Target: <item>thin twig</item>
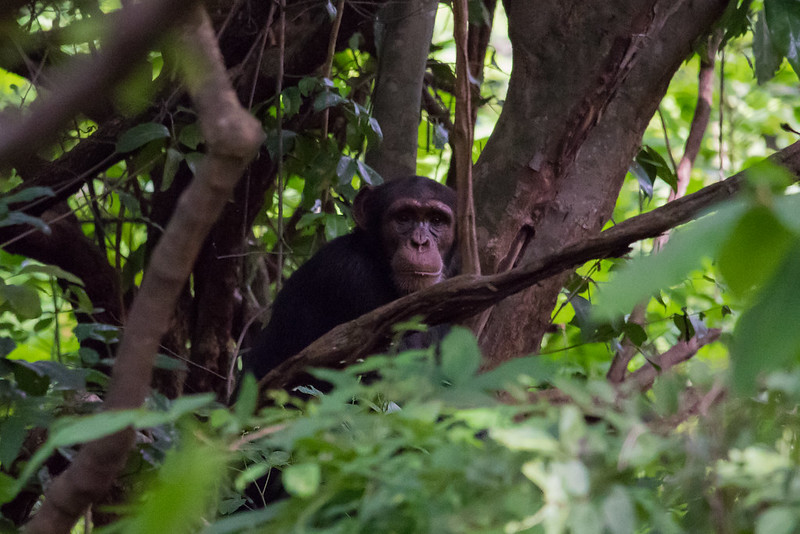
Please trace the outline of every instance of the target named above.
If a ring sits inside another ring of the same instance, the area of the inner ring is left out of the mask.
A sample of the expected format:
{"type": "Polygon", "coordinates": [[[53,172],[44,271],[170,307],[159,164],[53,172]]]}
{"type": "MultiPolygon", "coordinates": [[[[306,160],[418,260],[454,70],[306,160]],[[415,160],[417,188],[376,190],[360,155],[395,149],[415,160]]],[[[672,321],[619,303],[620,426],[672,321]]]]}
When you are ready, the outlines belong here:
{"type": "MultiPolygon", "coordinates": [[[[323,66],[322,73],[323,78],[330,79],[332,74],[332,66],[336,49],[336,45],[343,15],[345,0],[338,0],[338,4],[336,10],[336,17],[333,22],[328,44],[326,60],[323,66]]],[[[330,107],[325,107],[323,115],[322,139],[327,138],[329,125],[329,115],[330,107]]],[[[328,92],[329,88],[326,84],[324,91],[328,92]]]]}

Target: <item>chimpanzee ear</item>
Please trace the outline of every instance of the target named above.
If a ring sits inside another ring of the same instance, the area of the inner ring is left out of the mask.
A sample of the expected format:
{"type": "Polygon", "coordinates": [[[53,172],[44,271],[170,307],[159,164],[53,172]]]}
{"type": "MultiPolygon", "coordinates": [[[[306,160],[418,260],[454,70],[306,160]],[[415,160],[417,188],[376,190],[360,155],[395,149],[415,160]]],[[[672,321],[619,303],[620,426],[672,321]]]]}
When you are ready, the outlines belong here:
{"type": "Polygon", "coordinates": [[[352,215],[354,220],[359,228],[366,230],[368,226],[367,204],[372,196],[373,188],[368,185],[361,188],[354,199],[352,209],[352,215]]]}

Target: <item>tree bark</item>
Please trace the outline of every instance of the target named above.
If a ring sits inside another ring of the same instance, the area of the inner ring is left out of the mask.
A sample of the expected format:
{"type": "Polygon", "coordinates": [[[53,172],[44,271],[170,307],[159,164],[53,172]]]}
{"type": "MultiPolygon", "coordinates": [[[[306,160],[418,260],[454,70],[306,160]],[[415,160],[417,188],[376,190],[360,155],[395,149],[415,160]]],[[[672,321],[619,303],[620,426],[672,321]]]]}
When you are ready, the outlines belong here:
{"type": "MultiPolygon", "coordinates": [[[[607,2],[540,2],[534,11],[525,0],[506,0],[514,67],[503,112],[475,170],[475,197],[481,199],[477,215],[484,272],[497,272],[499,268],[543,258],[584,237],[596,234],[611,215],[621,184],[646,127],[678,66],[691,53],[693,41],[708,31],[728,3],[722,0],[703,0],[677,3],[670,0],[607,2]],[[533,239],[520,239],[533,229],[533,239]],[[572,59],[566,68],[564,58],[572,59]]],[[[494,307],[479,343],[491,365],[537,350],[564,279],[557,276],[494,307]]]]}
{"type": "Polygon", "coordinates": [[[420,116],[420,105],[424,74],[431,41],[438,2],[431,0],[409,0],[404,2],[389,2],[379,11],[378,26],[385,28],[378,37],[379,69],[373,100],[373,117],[378,121],[383,133],[383,140],[378,147],[367,153],[366,162],[386,179],[399,176],[416,174],[416,162],[420,116]]]}

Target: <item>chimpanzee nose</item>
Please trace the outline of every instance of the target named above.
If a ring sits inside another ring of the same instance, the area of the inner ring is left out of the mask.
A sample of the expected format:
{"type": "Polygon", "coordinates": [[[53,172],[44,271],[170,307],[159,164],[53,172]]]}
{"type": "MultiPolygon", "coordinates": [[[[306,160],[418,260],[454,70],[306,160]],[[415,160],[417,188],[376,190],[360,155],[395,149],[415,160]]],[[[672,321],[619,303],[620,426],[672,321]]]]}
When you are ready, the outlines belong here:
{"type": "Polygon", "coordinates": [[[411,243],[414,247],[418,249],[427,248],[430,244],[430,239],[426,232],[420,228],[416,228],[411,237],[411,243]]]}

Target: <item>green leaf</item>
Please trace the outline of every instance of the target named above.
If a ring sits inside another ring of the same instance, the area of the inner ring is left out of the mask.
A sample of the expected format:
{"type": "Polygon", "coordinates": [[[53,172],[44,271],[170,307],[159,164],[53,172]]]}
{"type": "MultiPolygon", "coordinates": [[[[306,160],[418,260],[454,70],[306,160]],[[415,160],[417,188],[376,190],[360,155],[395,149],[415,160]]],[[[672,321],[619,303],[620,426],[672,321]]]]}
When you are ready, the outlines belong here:
{"type": "Polygon", "coordinates": [[[623,487],[619,486],[615,486],[610,493],[604,500],[602,506],[603,515],[605,519],[605,523],[608,530],[614,534],[629,534],[636,531],[635,510],[629,495],[623,487]]]}
{"type": "Polygon", "coordinates": [[[141,147],[152,141],[159,139],[165,139],[170,137],[169,131],[164,125],[156,123],[144,123],[133,127],[121,135],[116,146],[116,152],[121,153],[128,153],[141,147]]]}
{"type": "Polygon", "coordinates": [[[343,155],[338,162],[336,170],[339,185],[349,184],[358,169],[358,165],[357,161],[351,157],[343,155]]]}
{"type": "Polygon", "coordinates": [[[581,462],[577,460],[570,460],[572,461],[554,463],[553,468],[554,473],[558,475],[562,482],[564,488],[569,494],[579,497],[584,497],[588,495],[590,488],[590,473],[586,466],[581,462]]]}
{"type": "Polygon", "coordinates": [[[155,479],[143,497],[136,503],[137,513],[128,515],[119,522],[123,527],[118,532],[158,533],[181,533],[200,532],[205,522],[204,516],[212,510],[216,509],[220,480],[224,478],[227,467],[227,455],[225,450],[187,433],[181,436],[180,448],[170,450],[155,479]]]}
{"type": "Polygon", "coordinates": [[[113,325],[97,323],[80,323],[74,329],[74,333],[80,342],[91,339],[107,343],[114,343],[119,341],[119,328],[113,325]]]}
{"type": "Polygon", "coordinates": [[[638,180],[640,191],[647,197],[652,199],[653,193],[653,182],[655,178],[655,174],[651,177],[645,168],[639,162],[635,161],[630,165],[629,172],[638,180]]]}
{"type": "Polygon", "coordinates": [[[786,506],[777,506],[779,507],[769,508],[758,516],[755,526],[755,534],[790,534],[795,531],[800,521],[800,510],[786,506]]]}
{"type": "Polygon", "coordinates": [[[26,422],[24,418],[18,414],[14,414],[0,423],[0,464],[7,466],[11,465],[21,449],[27,434],[26,427],[26,422]]]}
{"type": "Polygon", "coordinates": [[[639,324],[630,322],[626,322],[622,327],[622,331],[626,336],[635,346],[640,347],[647,340],[648,336],[644,328],[639,324]]]}
{"type": "Polygon", "coordinates": [[[129,427],[140,429],[170,423],[187,414],[209,405],[214,401],[214,394],[199,395],[182,397],[173,401],[167,412],[158,412],[142,409],[103,412],[81,417],[62,417],[51,426],[48,439],[34,454],[24,468],[16,483],[21,487],[36,472],[43,463],[56,449],[90,441],[109,435],[129,427]]]}
{"type": "Polygon", "coordinates": [[[200,164],[204,158],[204,154],[199,152],[191,152],[184,155],[184,158],[190,170],[193,174],[196,174],[200,164]]]}
{"type": "Polygon", "coordinates": [[[166,154],[160,187],[160,191],[167,191],[171,185],[178,170],[181,162],[184,158],[183,154],[179,151],[173,148],[168,148],[166,154]]]}
{"type": "Polygon", "coordinates": [[[24,360],[18,360],[6,360],[13,364],[13,371],[18,387],[30,395],[37,396],[41,396],[45,395],[50,384],[50,378],[39,369],[32,364],[24,360]]]}
{"type": "Polygon", "coordinates": [[[238,397],[234,406],[235,415],[241,420],[245,420],[253,414],[257,410],[258,394],[258,386],[255,378],[252,373],[246,373],[241,383],[239,390],[238,397]]]}
{"type": "Polygon", "coordinates": [[[719,269],[732,291],[739,296],[744,295],[754,287],[758,287],[770,277],[782,260],[787,250],[792,243],[793,234],[786,229],[767,207],[757,206],[746,213],[737,223],[729,239],[721,248],[718,260],[719,269]]]}
{"type": "Polygon", "coordinates": [[[731,345],[731,353],[734,386],[741,392],[746,393],[753,391],[758,373],[778,368],[800,357],[800,329],[797,325],[797,321],[800,316],[800,301],[797,297],[797,280],[800,280],[800,241],[795,241],[781,264],[759,293],[755,305],[743,313],[735,328],[731,345]]]}
{"type": "Polygon", "coordinates": [[[766,23],[775,48],[778,52],[784,55],[792,66],[796,74],[800,75],[800,3],[796,0],[764,0],[764,9],[766,16],[766,23]]]}
{"type": "Polygon", "coordinates": [[[637,258],[625,265],[607,285],[601,287],[592,310],[593,320],[609,320],[615,316],[629,313],[637,303],[655,294],[658,290],[676,285],[685,279],[691,271],[700,267],[702,258],[715,256],[718,249],[725,241],[747,206],[743,203],[734,201],[723,206],[716,212],[691,223],[675,232],[670,240],[660,253],[637,258]]]}
{"type": "Polygon", "coordinates": [[[302,104],[302,97],[300,91],[297,87],[287,87],[282,93],[281,101],[283,106],[283,113],[285,118],[292,117],[298,113],[302,104]]]}
{"type": "Polygon", "coordinates": [[[52,265],[27,264],[23,268],[19,270],[17,274],[22,274],[39,273],[44,274],[65,280],[76,285],[85,286],[84,282],[79,278],[71,273],[59,267],[52,265]]]}
{"type": "Polygon", "coordinates": [[[195,122],[187,125],[182,128],[178,136],[178,141],[192,150],[197,150],[197,148],[204,140],[201,130],[200,131],[199,123],[195,122]]]}
{"type": "MultiPolygon", "coordinates": [[[[281,130],[281,135],[282,145],[281,150],[284,155],[293,149],[296,140],[298,136],[296,132],[289,130],[281,130]]],[[[278,159],[279,143],[278,135],[273,131],[269,131],[265,143],[271,158],[274,160],[278,159]]]]}
{"type": "Polygon", "coordinates": [[[34,289],[23,285],[0,285],[0,302],[7,301],[16,315],[22,319],[33,319],[39,317],[42,312],[40,300],[38,292],[34,289]]]}
{"type": "Polygon", "coordinates": [[[441,343],[440,349],[442,370],[445,376],[455,384],[466,382],[476,374],[480,366],[481,358],[481,353],[476,340],[470,331],[464,328],[454,327],[441,343]]]}
{"type": "Polygon", "coordinates": [[[86,386],[86,376],[89,370],[78,368],[72,368],[56,361],[44,360],[33,362],[25,362],[18,360],[19,363],[32,369],[41,376],[45,376],[53,381],[55,390],[68,391],[84,390],[86,386]]]}
{"type": "Polygon", "coordinates": [[[755,61],[755,72],[758,84],[762,84],[772,79],[783,61],[783,55],[775,49],[767,24],[764,11],[762,9],[758,14],[754,29],[753,44],[753,49],[755,61]]]}
{"type": "Polygon", "coordinates": [[[303,498],[312,496],[316,493],[320,486],[321,480],[321,469],[319,464],[315,463],[302,463],[287,467],[283,472],[283,483],[287,492],[294,496],[303,498]]]}
{"type": "Polygon", "coordinates": [[[478,374],[474,379],[474,383],[477,388],[487,390],[497,390],[506,389],[516,385],[522,385],[526,388],[540,386],[548,383],[560,368],[559,364],[547,358],[537,355],[513,359],[492,370],[478,374]]]}
{"type": "Polygon", "coordinates": [[[383,183],[383,179],[380,174],[371,167],[362,161],[357,159],[358,172],[361,179],[368,184],[373,185],[379,185],[383,183]]]}
{"type": "Polygon", "coordinates": [[[337,106],[347,101],[337,93],[326,90],[317,96],[314,101],[314,108],[315,112],[318,112],[328,108],[337,106]]]}
{"type": "Polygon", "coordinates": [[[696,333],[692,322],[689,315],[685,312],[682,314],[677,314],[673,315],[673,322],[680,332],[680,340],[687,341],[694,337],[696,333]]]}
{"type": "Polygon", "coordinates": [[[635,173],[644,171],[642,175],[635,174],[640,183],[640,187],[646,186],[651,192],[648,196],[652,196],[652,184],[660,177],[664,181],[674,190],[677,190],[677,178],[672,169],[666,161],[657,150],[649,146],[644,146],[637,155],[630,171],[635,173]],[[636,162],[641,167],[640,171],[636,169],[636,162]]]}
{"type": "Polygon", "coordinates": [[[12,500],[17,494],[21,488],[21,487],[15,479],[5,473],[0,472],[0,503],[6,503],[12,500]]]}
{"type": "Polygon", "coordinates": [[[299,81],[298,85],[301,95],[306,97],[311,95],[321,85],[319,79],[315,77],[304,77],[299,81]]]}
{"type": "Polygon", "coordinates": [[[599,511],[590,503],[584,502],[578,502],[573,506],[569,515],[568,524],[570,527],[570,532],[574,534],[603,534],[603,523],[597,519],[600,515],[599,511]]]}
{"type": "Polygon", "coordinates": [[[259,510],[240,512],[220,520],[203,530],[203,534],[238,534],[244,532],[255,532],[267,522],[276,517],[281,510],[285,506],[285,501],[282,501],[259,510]]]}
{"type": "Polygon", "coordinates": [[[17,225],[20,224],[28,224],[38,229],[47,235],[51,235],[51,230],[48,224],[38,217],[34,217],[18,211],[14,211],[9,213],[0,220],[0,227],[17,225]]]}
{"type": "Polygon", "coordinates": [[[55,194],[51,188],[47,187],[34,186],[22,189],[10,195],[3,196],[2,201],[5,204],[11,204],[31,201],[43,197],[53,197],[55,194]]]}

